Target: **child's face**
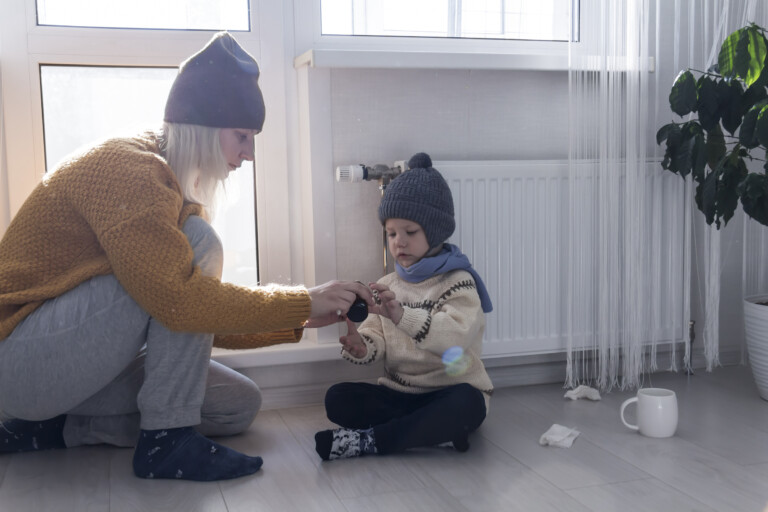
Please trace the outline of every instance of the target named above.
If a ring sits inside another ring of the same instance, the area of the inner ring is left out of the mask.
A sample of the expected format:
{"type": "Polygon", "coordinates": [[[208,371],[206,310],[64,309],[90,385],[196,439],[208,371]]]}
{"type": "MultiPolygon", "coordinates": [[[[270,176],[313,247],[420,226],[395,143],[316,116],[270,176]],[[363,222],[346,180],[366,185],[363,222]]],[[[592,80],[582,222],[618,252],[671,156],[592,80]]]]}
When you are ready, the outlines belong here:
{"type": "Polygon", "coordinates": [[[390,253],[401,266],[406,268],[417,262],[425,256],[429,250],[429,245],[424,231],[418,223],[409,220],[393,218],[385,221],[385,229],[390,253]]]}

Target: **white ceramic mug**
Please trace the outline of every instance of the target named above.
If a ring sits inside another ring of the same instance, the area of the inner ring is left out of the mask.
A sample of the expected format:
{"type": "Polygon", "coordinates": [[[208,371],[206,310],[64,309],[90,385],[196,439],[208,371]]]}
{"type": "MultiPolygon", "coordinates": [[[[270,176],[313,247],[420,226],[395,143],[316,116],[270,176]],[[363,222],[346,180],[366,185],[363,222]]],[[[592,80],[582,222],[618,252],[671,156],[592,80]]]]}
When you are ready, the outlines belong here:
{"type": "Polygon", "coordinates": [[[676,395],[674,391],[660,388],[643,388],[638,390],[637,395],[623,402],[620,411],[621,419],[625,426],[646,436],[657,438],[671,437],[675,433],[678,422],[678,408],[676,395]],[[627,406],[637,401],[637,425],[629,424],[624,417],[624,412],[627,406]]]}

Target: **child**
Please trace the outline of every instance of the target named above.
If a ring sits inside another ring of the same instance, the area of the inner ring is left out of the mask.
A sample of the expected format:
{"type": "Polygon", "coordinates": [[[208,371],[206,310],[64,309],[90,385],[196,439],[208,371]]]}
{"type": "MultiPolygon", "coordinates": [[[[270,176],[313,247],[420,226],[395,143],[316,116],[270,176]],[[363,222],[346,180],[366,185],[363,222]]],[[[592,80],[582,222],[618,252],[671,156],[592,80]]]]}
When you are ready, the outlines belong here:
{"type": "Polygon", "coordinates": [[[370,286],[381,302],[371,308],[372,314],[356,329],[355,324],[347,318],[348,334],[340,338],[343,357],[354,364],[368,364],[383,358],[386,374],[375,384],[346,382],[332,386],[327,392],[325,402],[328,418],[343,428],[318,432],[315,436],[317,452],[324,461],[370,454],[389,454],[412,448],[452,443],[455,449],[463,452],[469,448],[468,434],[478,428],[485,418],[493,386],[480,358],[485,321],[484,312],[492,311],[492,305],[482,280],[456,246],[445,242],[455,230],[453,202],[449,187],[426,154],[420,153],[411,158],[408,171],[395,178],[387,188],[379,208],[379,217],[386,230],[389,251],[396,260],[396,270],[370,286]]]}

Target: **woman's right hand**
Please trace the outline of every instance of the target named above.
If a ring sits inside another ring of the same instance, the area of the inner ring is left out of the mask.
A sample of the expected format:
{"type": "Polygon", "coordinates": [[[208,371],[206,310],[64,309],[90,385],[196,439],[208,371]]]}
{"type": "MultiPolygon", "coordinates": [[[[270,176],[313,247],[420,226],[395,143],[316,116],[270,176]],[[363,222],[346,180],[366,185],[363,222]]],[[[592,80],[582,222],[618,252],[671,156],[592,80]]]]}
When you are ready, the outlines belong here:
{"type": "Polygon", "coordinates": [[[346,318],[346,321],[348,332],[346,336],[342,336],[338,339],[344,350],[354,357],[359,359],[365,357],[368,349],[357,330],[354,322],[346,318]]]}
{"type": "Polygon", "coordinates": [[[313,328],[322,327],[336,323],[345,318],[347,312],[358,296],[368,303],[369,308],[375,305],[373,294],[370,288],[359,282],[353,281],[331,281],[318,286],[308,289],[311,301],[311,308],[310,317],[304,327],[313,328]]]}

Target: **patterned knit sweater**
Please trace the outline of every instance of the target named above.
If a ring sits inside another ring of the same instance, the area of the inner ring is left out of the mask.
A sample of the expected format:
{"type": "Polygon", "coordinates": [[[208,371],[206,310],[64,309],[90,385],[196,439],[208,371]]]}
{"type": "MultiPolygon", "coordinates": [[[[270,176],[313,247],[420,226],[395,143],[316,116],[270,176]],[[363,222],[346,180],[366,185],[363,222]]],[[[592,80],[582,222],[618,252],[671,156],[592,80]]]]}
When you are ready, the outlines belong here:
{"type": "Polygon", "coordinates": [[[388,274],[378,281],[394,291],[404,310],[402,318],[397,326],[388,318],[371,314],[358,329],[369,351],[363,358],[357,358],[342,350],[343,358],[357,364],[368,364],[382,359],[386,374],[377,381],[386,387],[408,393],[423,393],[461,383],[467,383],[483,392],[488,406],[493,386],[481,360],[482,342],[485,320],[475,282],[470,274],[462,269],[434,276],[418,283],[409,283],[399,278],[396,273],[388,274]]]}
{"type": "Polygon", "coordinates": [[[215,345],[226,348],[248,348],[297,341],[301,338],[303,322],[309,317],[311,305],[306,288],[271,285],[252,289],[224,283],[215,278],[203,276],[198,268],[192,265],[193,251],[180,227],[190,214],[202,212],[198,205],[184,204],[179,185],[172,171],[160,154],[156,135],[148,133],[138,137],[108,140],[65,162],[37,186],[13,219],[0,243],[0,340],[5,339],[19,322],[46,300],[56,297],[96,275],[113,274],[136,302],[153,317],[172,330],[215,333],[215,345]]]}

